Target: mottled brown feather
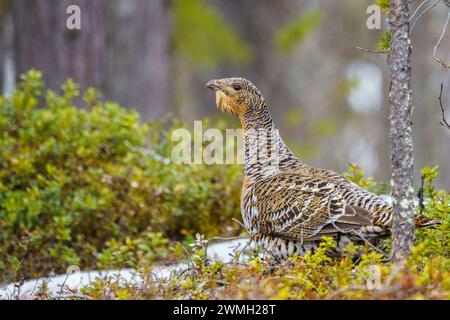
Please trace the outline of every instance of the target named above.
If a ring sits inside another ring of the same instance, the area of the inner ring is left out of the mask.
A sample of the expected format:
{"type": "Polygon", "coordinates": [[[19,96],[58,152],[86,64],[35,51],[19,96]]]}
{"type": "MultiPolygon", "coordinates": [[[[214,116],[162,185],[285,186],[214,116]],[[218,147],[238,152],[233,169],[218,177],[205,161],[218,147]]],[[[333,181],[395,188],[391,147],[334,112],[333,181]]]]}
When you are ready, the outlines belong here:
{"type": "MultiPolygon", "coordinates": [[[[249,81],[240,77],[209,81],[208,86],[216,91],[217,105],[222,111],[237,115],[240,119],[244,132],[244,164],[245,172],[241,196],[241,209],[245,226],[254,240],[277,257],[286,257],[295,254],[303,254],[309,250],[314,250],[323,235],[334,236],[340,247],[351,241],[373,240],[387,236],[392,225],[392,206],[381,197],[361,188],[334,171],[314,168],[302,163],[289,149],[281,138],[272,120],[267,104],[258,89],[249,81]]],[[[415,218],[416,226],[421,227],[435,226],[437,221],[421,216],[415,218]]]]}

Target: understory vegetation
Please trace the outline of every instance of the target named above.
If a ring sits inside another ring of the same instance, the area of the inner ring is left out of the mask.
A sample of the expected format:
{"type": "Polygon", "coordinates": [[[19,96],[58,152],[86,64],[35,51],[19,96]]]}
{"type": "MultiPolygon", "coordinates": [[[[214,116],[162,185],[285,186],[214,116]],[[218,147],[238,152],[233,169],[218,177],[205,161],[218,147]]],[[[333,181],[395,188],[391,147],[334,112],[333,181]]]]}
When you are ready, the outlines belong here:
{"type": "Polygon", "coordinates": [[[22,77],[17,89],[10,97],[0,96],[0,231],[0,273],[2,281],[48,275],[52,271],[62,274],[70,265],[78,265],[81,269],[132,266],[138,261],[151,261],[169,257],[168,240],[189,243],[197,231],[207,236],[236,234],[240,228],[231,218],[239,216],[239,200],[242,169],[238,166],[179,165],[170,162],[170,130],[183,125],[173,120],[141,124],[137,113],[120,107],[115,102],[102,102],[100,93],[91,87],[82,93],[77,84],[70,80],[63,84],[61,94],[45,89],[40,72],[33,70],[22,77]]]}
{"type": "MultiPolygon", "coordinates": [[[[438,167],[422,168],[424,205],[417,208],[421,213],[443,222],[438,228],[417,230],[413,253],[404,265],[389,263],[390,241],[386,240],[381,247],[385,254],[366,246],[349,246],[339,259],[328,256],[335,244],[326,237],[317,253],[294,258],[280,264],[265,256],[253,251],[245,261],[239,259],[241,253],[236,251],[232,262],[226,263],[206,259],[207,246],[202,237],[246,235],[243,229],[235,220],[240,220],[239,200],[243,169],[236,165],[177,165],[170,162],[170,131],[184,125],[172,118],[150,123],[140,123],[138,114],[111,102],[104,102],[99,92],[91,87],[82,93],[79,86],[70,80],[63,84],[61,93],[46,89],[40,72],[33,70],[21,77],[21,81],[12,96],[0,96],[0,247],[0,283],[16,282],[53,273],[60,274],[75,265],[84,270],[134,268],[143,280],[139,283],[124,283],[113,277],[97,281],[82,290],[82,298],[155,299],[332,299],[450,299],[450,195],[448,191],[436,189],[433,182],[438,175],[438,167]],[[164,280],[151,277],[152,268],[162,262],[188,261],[189,268],[164,280]],[[356,251],[362,253],[355,259],[356,251]]],[[[350,180],[376,193],[387,193],[387,186],[366,177],[361,167],[352,165],[346,175],[350,180]]],[[[42,299],[50,298],[44,287],[37,296],[42,299]]]]}

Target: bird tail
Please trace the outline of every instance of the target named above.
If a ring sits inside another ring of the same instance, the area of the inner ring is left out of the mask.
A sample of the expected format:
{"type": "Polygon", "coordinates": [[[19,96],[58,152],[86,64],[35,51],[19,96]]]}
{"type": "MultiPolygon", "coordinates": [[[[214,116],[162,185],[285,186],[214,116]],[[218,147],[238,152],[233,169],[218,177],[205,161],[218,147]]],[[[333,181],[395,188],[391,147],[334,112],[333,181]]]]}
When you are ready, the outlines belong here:
{"type": "Polygon", "coordinates": [[[414,218],[414,223],[416,228],[435,228],[442,224],[442,223],[436,220],[430,218],[423,215],[416,215],[414,218]]]}

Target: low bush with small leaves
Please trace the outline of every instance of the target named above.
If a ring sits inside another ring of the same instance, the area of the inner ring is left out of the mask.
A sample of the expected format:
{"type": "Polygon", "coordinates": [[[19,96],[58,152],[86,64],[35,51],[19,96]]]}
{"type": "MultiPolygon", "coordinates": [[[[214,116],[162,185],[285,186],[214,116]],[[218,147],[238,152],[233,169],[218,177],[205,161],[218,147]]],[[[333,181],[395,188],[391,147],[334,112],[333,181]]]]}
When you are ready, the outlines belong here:
{"type": "Polygon", "coordinates": [[[23,75],[12,96],[0,96],[0,281],[48,275],[52,270],[62,274],[70,265],[78,265],[81,269],[131,266],[141,258],[152,260],[165,258],[170,253],[163,249],[167,241],[182,241],[199,231],[208,235],[235,233],[240,227],[231,221],[231,217],[239,217],[239,192],[242,169],[238,166],[177,165],[170,161],[171,150],[170,131],[183,125],[175,120],[169,119],[141,124],[138,113],[121,107],[115,103],[102,101],[100,93],[91,87],[81,93],[80,86],[69,79],[62,87],[62,94],[46,89],[40,71],[32,70],[23,75]]]}

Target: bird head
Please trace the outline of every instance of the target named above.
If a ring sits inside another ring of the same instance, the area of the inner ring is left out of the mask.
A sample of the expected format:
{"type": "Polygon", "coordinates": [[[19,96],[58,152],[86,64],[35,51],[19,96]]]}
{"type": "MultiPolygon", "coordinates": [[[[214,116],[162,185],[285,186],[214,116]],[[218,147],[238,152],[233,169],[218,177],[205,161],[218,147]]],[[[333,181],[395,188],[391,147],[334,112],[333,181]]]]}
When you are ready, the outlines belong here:
{"type": "Polygon", "coordinates": [[[240,116],[244,115],[249,109],[259,107],[257,106],[265,103],[260,92],[251,82],[243,78],[234,77],[236,78],[228,78],[212,80],[207,83],[206,87],[215,91],[216,97],[216,105],[223,112],[240,116]]]}

